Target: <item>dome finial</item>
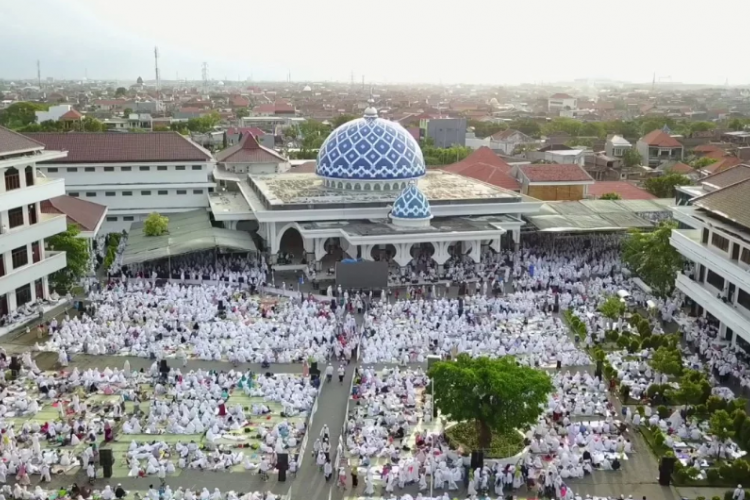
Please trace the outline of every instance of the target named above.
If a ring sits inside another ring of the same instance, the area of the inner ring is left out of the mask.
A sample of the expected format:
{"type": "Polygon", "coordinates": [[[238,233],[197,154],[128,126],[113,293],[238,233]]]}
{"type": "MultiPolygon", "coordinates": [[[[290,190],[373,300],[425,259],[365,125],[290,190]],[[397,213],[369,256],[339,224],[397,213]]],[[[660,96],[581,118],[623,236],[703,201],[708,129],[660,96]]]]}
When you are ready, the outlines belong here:
{"type": "Polygon", "coordinates": [[[368,106],[365,110],[364,117],[370,119],[378,117],[378,112],[374,105],[375,105],[375,101],[373,93],[373,88],[371,85],[370,92],[370,96],[368,100],[368,106]]]}

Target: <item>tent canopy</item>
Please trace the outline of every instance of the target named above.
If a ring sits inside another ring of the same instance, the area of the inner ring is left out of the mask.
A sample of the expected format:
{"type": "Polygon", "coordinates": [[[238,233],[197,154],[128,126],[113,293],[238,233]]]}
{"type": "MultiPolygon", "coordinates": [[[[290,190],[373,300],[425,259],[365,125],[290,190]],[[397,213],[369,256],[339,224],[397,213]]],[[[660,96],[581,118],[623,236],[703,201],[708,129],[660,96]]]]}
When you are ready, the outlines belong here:
{"type": "Polygon", "coordinates": [[[189,253],[213,249],[227,249],[237,251],[256,251],[256,246],[248,232],[216,228],[211,225],[209,214],[205,209],[180,213],[168,214],[168,233],[161,236],[145,236],[144,231],[144,222],[132,223],[123,257],[124,265],[156,260],[189,253]]]}

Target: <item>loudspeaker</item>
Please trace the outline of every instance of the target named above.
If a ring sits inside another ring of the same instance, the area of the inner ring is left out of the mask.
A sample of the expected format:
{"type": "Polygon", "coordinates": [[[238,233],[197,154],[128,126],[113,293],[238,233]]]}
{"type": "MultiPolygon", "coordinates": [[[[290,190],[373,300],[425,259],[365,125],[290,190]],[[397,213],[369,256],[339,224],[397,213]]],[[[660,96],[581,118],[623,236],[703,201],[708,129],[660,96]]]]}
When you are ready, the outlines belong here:
{"type": "Polygon", "coordinates": [[[100,459],[100,465],[103,467],[111,467],[114,463],[113,449],[100,449],[99,453],[100,459]]]}
{"type": "Polygon", "coordinates": [[[277,456],[277,462],[276,467],[279,471],[288,469],[288,453],[279,453],[277,456]]]}
{"type": "Polygon", "coordinates": [[[11,358],[9,368],[12,370],[17,371],[21,369],[21,364],[19,360],[18,356],[11,356],[11,358]]]}
{"type": "Polygon", "coordinates": [[[223,300],[219,300],[221,301],[218,301],[218,310],[220,311],[224,311],[225,309],[224,301],[223,300]]]}
{"type": "Polygon", "coordinates": [[[286,480],[286,469],[282,469],[278,471],[278,482],[285,482],[286,480]]]}
{"type": "Polygon", "coordinates": [[[103,477],[106,478],[111,478],[112,476],[113,469],[111,465],[105,465],[107,466],[103,466],[103,477]]]}
{"type": "Polygon", "coordinates": [[[316,361],[310,363],[310,372],[317,372],[318,370],[318,362],[316,361]]]}
{"type": "Polygon", "coordinates": [[[472,452],[471,457],[471,470],[475,470],[478,468],[483,468],[484,457],[484,453],[480,451],[475,451],[477,452],[472,452]]]}
{"type": "Polygon", "coordinates": [[[166,359],[162,359],[159,363],[159,371],[162,373],[168,373],[169,371],[170,370],[166,359]]]}

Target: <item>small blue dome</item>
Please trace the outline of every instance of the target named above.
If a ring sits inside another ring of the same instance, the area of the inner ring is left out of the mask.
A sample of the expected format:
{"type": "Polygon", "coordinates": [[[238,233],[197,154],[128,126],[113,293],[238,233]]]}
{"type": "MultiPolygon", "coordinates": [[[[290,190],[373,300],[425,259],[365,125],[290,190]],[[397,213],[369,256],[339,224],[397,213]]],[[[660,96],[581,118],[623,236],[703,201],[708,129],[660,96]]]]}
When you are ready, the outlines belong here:
{"type": "Polygon", "coordinates": [[[418,178],[425,174],[425,163],[419,145],[409,132],[399,124],[377,117],[376,110],[368,108],[366,116],[346,123],[334,130],[325,141],[319,150],[316,171],[318,175],[329,178],[353,180],[397,180],[418,178]]]}
{"type": "Polygon", "coordinates": [[[432,216],[429,202],[425,196],[414,183],[410,183],[401,193],[395,201],[390,215],[395,218],[416,220],[427,219],[431,218],[432,216]]]}

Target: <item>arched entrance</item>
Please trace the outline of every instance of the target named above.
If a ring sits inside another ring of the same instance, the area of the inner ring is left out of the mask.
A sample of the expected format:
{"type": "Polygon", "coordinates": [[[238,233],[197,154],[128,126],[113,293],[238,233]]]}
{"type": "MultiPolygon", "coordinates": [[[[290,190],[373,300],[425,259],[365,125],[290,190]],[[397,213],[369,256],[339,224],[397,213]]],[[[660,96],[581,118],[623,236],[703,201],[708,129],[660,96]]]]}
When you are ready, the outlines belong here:
{"type": "Polygon", "coordinates": [[[296,228],[290,226],[282,233],[279,243],[279,249],[277,257],[277,264],[283,265],[294,264],[299,264],[302,260],[305,253],[302,235],[300,233],[296,228]]]}
{"type": "Polygon", "coordinates": [[[417,274],[424,273],[428,276],[432,271],[437,269],[437,264],[434,260],[433,257],[435,253],[435,248],[433,244],[428,242],[414,244],[411,248],[412,263],[417,274]]]}
{"type": "Polygon", "coordinates": [[[370,253],[371,258],[375,261],[381,261],[392,262],[397,250],[394,245],[390,244],[383,245],[374,245],[370,253]]]}
{"type": "Polygon", "coordinates": [[[335,265],[335,263],[340,261],[347,257],[342,247],[340,238],[335,237],[325,239],[324,246],[325,254],[321,261],[325,267],[331,267],[335,265]]]}

